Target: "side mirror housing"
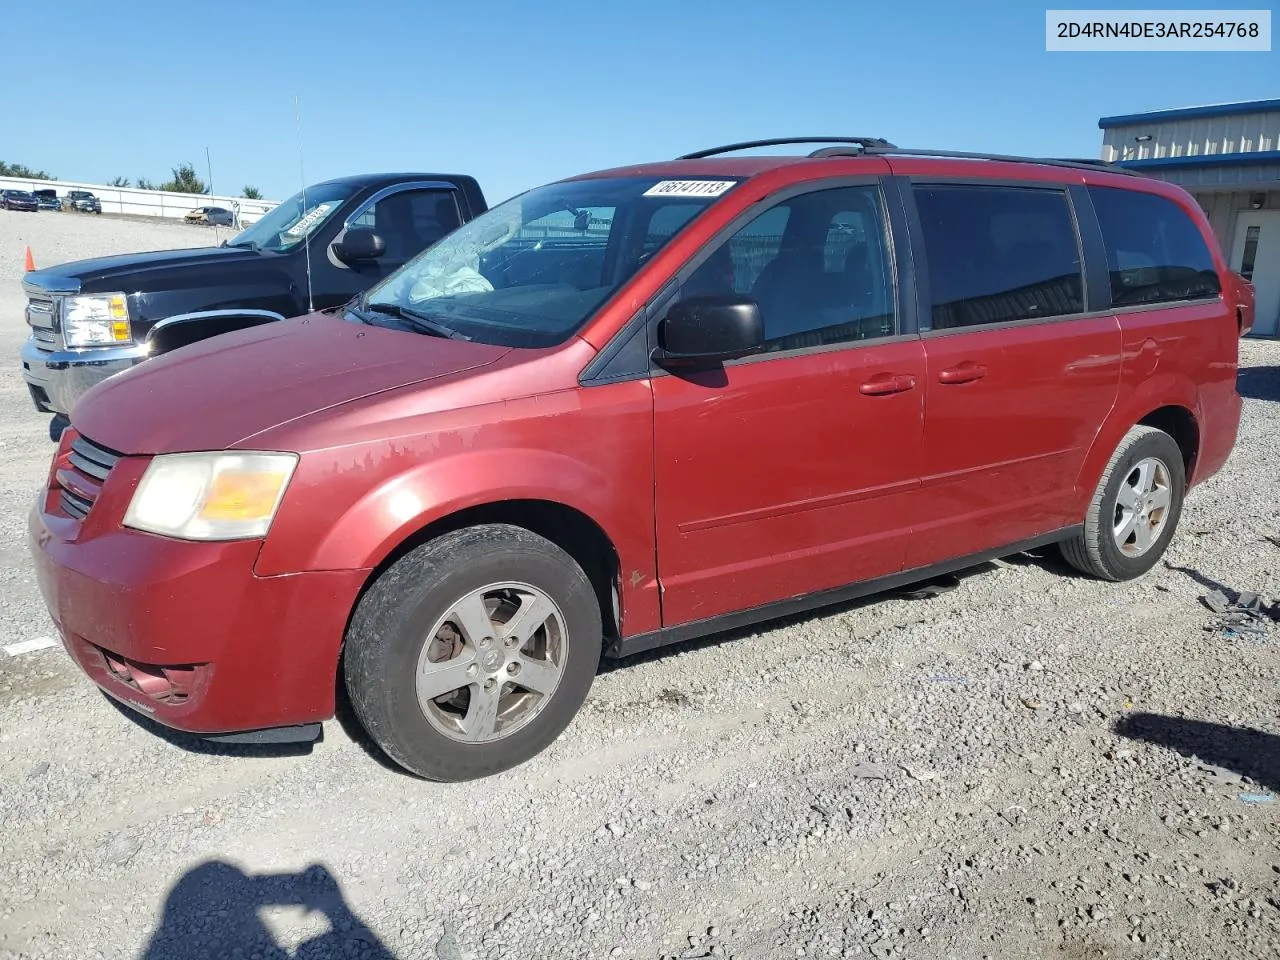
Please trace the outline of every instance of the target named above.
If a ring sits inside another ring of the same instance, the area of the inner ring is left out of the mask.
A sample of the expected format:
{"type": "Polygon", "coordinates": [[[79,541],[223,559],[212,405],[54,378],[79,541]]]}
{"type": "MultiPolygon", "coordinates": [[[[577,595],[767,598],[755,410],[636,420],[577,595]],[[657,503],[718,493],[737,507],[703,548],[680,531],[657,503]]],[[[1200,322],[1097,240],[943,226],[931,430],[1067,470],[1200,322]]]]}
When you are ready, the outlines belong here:
{"type": "Polygon", "coordinates": [[[352,264],[364,261],[375,260],[385,254],[385,241],[371,229],[364,227],[353,227],[347,231],[342,240],[333,245],[334,254],[345,263],[352,264]]]}
{"type": "Polygon", "coordinates": [[[762,350],[764,341],[762,319],[756,302],[748,297],[738,295],[693,296],[680,301],[671,308],[658,328],[659,346],[654,352],[654,359],[665,366],[692,365],[720,362],[753,354],[762,350]]]}

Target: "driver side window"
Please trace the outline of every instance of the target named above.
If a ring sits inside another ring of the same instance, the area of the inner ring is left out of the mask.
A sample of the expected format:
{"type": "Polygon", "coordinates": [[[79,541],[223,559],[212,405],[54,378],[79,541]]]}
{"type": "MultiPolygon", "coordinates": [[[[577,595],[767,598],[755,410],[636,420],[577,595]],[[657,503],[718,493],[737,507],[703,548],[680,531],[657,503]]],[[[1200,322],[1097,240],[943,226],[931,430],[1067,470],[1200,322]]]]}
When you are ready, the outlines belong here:
{"type": "Polygon", "coordinates": [[[722,243],[682,286],[681,296],[733,294],[751,296],[759,306],[764,327],[765,351],[784,351],[892,336],[897,333],[897,318],[883,207],[879,189],[873,185],[815,191],[785,200],[759,214],[722,243]]]}
{"type": "Polygon", "coordinates": [[[461,222],[453,190],[414,190],[397,191],[381,198],[361,212],[351,223],[351,227],[364,227],[372,229],[383,239],[387,252],[378,260],[383,266],[394,268],[400,266],[457,227],[461,222]]]}

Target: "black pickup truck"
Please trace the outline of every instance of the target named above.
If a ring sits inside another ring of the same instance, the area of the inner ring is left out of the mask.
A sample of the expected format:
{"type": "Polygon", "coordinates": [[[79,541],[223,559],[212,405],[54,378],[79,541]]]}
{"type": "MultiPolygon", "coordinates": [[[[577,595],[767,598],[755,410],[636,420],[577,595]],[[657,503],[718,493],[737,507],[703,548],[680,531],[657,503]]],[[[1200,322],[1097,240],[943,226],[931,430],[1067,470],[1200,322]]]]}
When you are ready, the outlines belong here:
{"type": "Polygon", "coordinates": [[[449,232],[488,209],[475,178],[454,174],[403,173],[339,178],[309,186],[218,247],[161,251],[77,261],[27,273],[23,279],[30,336],[21,349],[22,372],[37,410],[54,414],[49,435],[59,438],[75,401],[94,384],[147,358],[211,336],[343,304],[449,232]]]}

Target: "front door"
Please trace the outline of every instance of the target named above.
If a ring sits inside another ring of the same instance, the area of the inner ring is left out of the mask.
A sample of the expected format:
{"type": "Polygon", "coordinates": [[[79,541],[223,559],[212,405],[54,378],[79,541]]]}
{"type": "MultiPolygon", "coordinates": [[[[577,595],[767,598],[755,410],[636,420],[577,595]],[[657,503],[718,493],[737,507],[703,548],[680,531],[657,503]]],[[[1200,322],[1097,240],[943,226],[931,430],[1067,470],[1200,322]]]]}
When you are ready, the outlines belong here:
{"type": "Polygon", "coordinates": [[[1232,269],[1254,284],[1256,308],[1253,334],[1263,336],[1280,336],[1280,211],[1260,211],[1241,211],[1237,216],[1237,223],[1230,264],[1232,269]]]}
{"type": "Polygon", "coordinates": [[[924,449],[919,521],[905,559],[908,569],[1011,545],[1074,523],[1075,483],[1087,450],[1117,396],[1121,357],[1121,331],[1114,315],[1084,316],[1082,257],[1067,192],[1060,186],[1011,186],[955,183],[916,185],[913,190],[922,228],[931,304],[930,330],[922,335],[926,356],[924,449]]]}
{"type": "Polygon", "coordinates": [[[753,295],[761,308],[767,345],[765,353],[696,373],[657,373],[654,377],[657,547],[664,625],[688,623],[897,572],[902,568],[919,471],[924,363],[919,339],[900,334],[883,200],[877,183],[808,192],[768,207],[715,249],[682,286],[680,296],[730,292],[753,295]]]}

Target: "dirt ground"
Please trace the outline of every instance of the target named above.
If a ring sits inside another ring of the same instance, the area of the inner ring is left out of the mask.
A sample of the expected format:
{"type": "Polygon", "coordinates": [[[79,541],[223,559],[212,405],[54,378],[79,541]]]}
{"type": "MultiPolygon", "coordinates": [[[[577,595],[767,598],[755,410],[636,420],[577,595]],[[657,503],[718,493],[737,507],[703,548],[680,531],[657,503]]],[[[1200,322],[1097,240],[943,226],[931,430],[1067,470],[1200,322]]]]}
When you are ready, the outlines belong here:
{"type": "MultiPolygon", "coordinates": [[[[106,701],[56,647],[0,656],[0,958],[380,957],[425,958],[783,957],[1022,958],[1256,958],[1280,956],[1280,622],[1264,635],[1222,632],[1200,598],[1216,586],[1280,601],[1280,343],[1245,341],[1239,382],[1246,406],[1238,446],[1224,471],[1191,494],[1171,551],[1149,576],[1123,586],[1074,576],[1051,550],[967,570],[954,590],[930,597],[882,596],[604,666],[582,713],[552,748],[528,764],[489,780],[457,785],[424,784],[387,766],[346,718],[325,724],[325,740],[308,752],[221,747],[151,729],[106,701]]],[[[26,559],[25,518],[53,450],[17,372],[24,303],[18,282],[27,243],[41,266],[102,253],[215,242],[211,229],[0,210],[0,354],[11,365],[0,395],[0,648],[53,634],[26,559]]]]}

